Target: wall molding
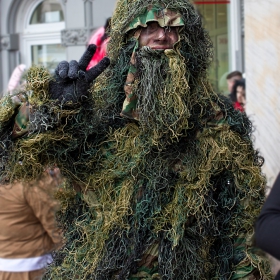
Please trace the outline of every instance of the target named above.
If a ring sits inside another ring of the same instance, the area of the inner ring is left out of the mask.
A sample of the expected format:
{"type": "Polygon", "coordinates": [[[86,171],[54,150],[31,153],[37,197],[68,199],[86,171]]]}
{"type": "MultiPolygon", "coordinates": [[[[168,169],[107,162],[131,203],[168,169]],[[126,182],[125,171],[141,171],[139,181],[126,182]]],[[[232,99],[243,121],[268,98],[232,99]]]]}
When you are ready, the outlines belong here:
{"type": "Polygon", "coordinates": [[[7,50],[11,51],[18,50],[19,48],[19,35],[17,34],[11,34],[7,35],[4,35],[0,37],[0,50],[7,50]]]}
{"type": "Polygon", "coordinates": [[[90,32],[91,31],[85,28],[81,28],[83,29],[66,29],[61,31],[61,42],[64,47],[73,46],[86,45],[90,32]]]}

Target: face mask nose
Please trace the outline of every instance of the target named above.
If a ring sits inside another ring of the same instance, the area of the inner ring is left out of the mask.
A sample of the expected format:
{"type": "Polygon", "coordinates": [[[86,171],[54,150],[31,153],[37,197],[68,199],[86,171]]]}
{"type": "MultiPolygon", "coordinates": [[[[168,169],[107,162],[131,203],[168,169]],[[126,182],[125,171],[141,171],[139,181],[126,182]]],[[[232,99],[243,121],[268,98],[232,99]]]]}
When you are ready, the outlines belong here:
{"type": "Polygon", "coordinates": [[[166,33],[166,32],[165,28],[161,27],[158,28],[157,40],[160,40],[165,39],[166,33]]]}

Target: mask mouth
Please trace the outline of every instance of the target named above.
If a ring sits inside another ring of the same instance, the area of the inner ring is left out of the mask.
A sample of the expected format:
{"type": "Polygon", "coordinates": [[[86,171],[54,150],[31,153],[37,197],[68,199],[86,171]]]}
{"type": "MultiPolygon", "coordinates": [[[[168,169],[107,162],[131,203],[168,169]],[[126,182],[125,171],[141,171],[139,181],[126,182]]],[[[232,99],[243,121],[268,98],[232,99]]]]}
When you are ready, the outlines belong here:
{"type": "Polygon", "coordinates": [[[149,46],[144,46],[140,48],[139,49],[138,53],[142,55],[140,56],[148,56],[152,55],[159,56],[163,54],[165,50],[163,49],[154,49],[149,46]]]}

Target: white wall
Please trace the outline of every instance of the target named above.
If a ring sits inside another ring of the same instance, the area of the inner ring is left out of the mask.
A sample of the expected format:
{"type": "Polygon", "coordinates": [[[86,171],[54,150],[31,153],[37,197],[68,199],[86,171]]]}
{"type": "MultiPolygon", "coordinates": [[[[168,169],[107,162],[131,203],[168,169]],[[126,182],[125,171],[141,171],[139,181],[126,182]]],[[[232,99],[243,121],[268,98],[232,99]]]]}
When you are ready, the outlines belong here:
{"type": "Polygon", "coordinates": [[[265,164],[263,170],[267,177],[268,181],[268,186],[272,186],[280,169],[280,30],[280,0],[274,0],[266,1],[260,0],[245,0],[245,49],[246,71],[246,80],[247,106],[246,111],[253,122],[256,130],[254,134],[256,139],[254,147],[258,148],[265,159],[265,164]]]}

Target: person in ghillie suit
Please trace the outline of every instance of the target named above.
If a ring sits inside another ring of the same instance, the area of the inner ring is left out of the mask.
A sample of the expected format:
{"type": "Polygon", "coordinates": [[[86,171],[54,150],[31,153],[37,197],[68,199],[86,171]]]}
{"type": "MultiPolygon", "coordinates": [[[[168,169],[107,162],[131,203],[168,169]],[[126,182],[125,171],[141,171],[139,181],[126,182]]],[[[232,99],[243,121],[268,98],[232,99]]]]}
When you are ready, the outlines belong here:
{"type": "Polygon", "coordinates": [[[246,115],[235,110],[228,99],[215,93],[207,77],[207,70],[212,60],[212,46],[209,36],[203,28],[197,11],[189,0],[119,0],[111,20],[110,41],[107,47],[111,65],[103,72],[108,63],[108,59],[103,60],[92,70],[86,71],[86,66],[94,53],[94,45],[89,47],[79,62],[60,62],[53,78],[44,68],[31,67],[27,80],[26,96],[28,107],[28,116],[16,122],[16,131],[25,135],[11,140],[13,115],[19,116],[11,99],[3,99],[0,113],[2,146],[2,177],[6,180],[27,180],[40,174],[44,166],[56,165],[67,179],[65,186],[56,196],[61,202],[61,209],[57,216],[67,242],[62,249],[54,253],[54,261],[45,275],[45,279],[160,279],[164,280],[199,279],[272,279],[268,261],[252,244],[251,238],[254,232],[254,222],[265,199],[265,179],[261,172],[262,159],[254,149],[251,138],[252,126],[246,115]]]}

